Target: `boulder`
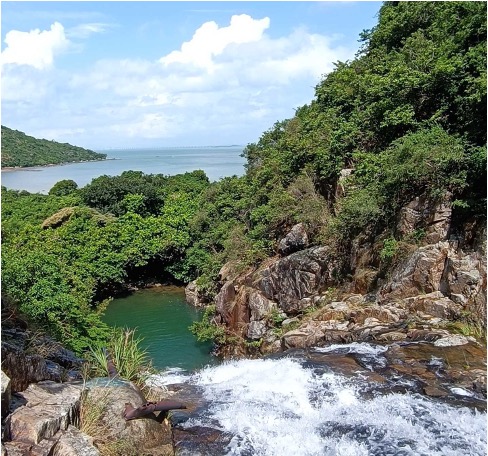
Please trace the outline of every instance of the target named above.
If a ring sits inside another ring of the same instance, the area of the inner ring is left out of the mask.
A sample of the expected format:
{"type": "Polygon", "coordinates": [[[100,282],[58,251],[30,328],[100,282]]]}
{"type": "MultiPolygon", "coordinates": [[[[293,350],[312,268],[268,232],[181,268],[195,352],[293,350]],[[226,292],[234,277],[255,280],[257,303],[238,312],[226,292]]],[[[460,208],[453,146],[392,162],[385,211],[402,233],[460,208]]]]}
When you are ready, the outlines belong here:
{"type": "Polygon", "coordinates": [[[249,324],[247,332],[247,337],[251,339],[257,340],[262,338],[266,333],[267,329],[266,323],[262,321],[251,321],[249,324]]]}
{"type": "Polygon", "coordinates": [[[9,377],[2,371],[1,372],[1,410],[2,420],[9,413],[11,397],[11,381],[9,377]]]}
{"type": "Polygon", "coordinates": [[[45,439],[50,439],[60,430],[64,430],[71,424],[77,424],[81,397],[83,387],[81,383],[56,383],[52,381],[43,381],[36,384],[32,384],[23,392],[19,394],[27,401],[25,405],[18,408],[6,418],[6,426],[10,440],[16,440],[36,444],[45,439]]]}
{"type": "Polygon", "coordinates": [[[449,242],[439,242],[439,243],[422,247],[414,251],[410,257],[396,268],[387,284],[379,292],[380,302],[383,302],[394,299],[415,296],[439,291],[449,248],[449,242]]]}
{"type": "Polygon", "coordinates": [[[52,456],[99,456],[100,454],[99,450],[93,445],[93,440],[74,426],[69,425],[66,431],[62,433],[62,434],[54,448],[52,456]]]}
{"type": "Polygon", "coordinates": [[[312,247],[289,255],[272,262],[256,272],[252,278],[252,286],[261,291],[265,297],[277,303],[278,307],[288,314],[294,314],[301,310],[308,304],[314,303],[301,300],[318,294],[324,289],[335,284],[334,273],[336,266],[333,256],[326,247],[312,247]]]}
{"type": "Polygon", "coordinates": [[[408,307],[411,312],[419,312],[446,320],[455,319],[459,316],[462,310],[462,307],[443,295],[439,290],[428,294],[419,295],[414,297],[406,298],[405,301],[407,303],[408,307]]]}
{"type": "Polygon", "coordinates": [[[278,252],[281,256],[285,256],[297,251],[302,250],[307,247],[309,242],[307,233],[303,224],[301,222],[300,224],[294,225],[290,231],[278,244],[278,252]]]}
{"type": "Polygon", "coordinates": [[[127,403],[136,408],[147,402],[140,390],[130,382],[117,379],[98,378],[90,380],[86,384],[88,391],[85,401],[87,405],[96,404],[100,409],[100,415],[97,425],[102,431],[98,439],[93,435],[96,446],[114,442],[127,450],[121,454],[130,454],[136,450],[138,454],[143,454],[149,456],[159,456],[172,454],[171,429],[164,419],[166,415],[163,411],[156,417],[153,413],[139,419],[125,421],[123,414],[127,403]]]}

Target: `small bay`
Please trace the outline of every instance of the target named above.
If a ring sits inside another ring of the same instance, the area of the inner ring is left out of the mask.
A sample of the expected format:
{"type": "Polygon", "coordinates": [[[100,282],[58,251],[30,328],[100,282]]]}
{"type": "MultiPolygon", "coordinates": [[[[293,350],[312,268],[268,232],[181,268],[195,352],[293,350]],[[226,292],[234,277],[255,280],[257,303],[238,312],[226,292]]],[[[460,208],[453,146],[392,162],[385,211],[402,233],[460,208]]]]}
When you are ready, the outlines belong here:
{"type": "Polygon", "coordinates": [[[141,171],[147,174],[156,174],[173,175],[188,172],[199,169],[203,170],[212,182],[228,176],[244,174],[245,159],[241,155],[243,150],[243,146],[230,146],[228,147],[204,147],[137,149],[98,151],[107,154],[107,160],[40,167],[25,168],[12,170],[2,170],[1,179],[2,185],[10,189],[47,194],[54,184],[65,179],[70,179],[76,182],[79,187],[83,187],[97,177],[103,175],[116,176],[127,170],[141,171]]]}
{"type": "Polygon", "coordinates": [[[212,344],[198,342],[188,328],[193,322],[200,319],[200,311],[186,303],[183,289],[179,287],[169,286],[151,288],[137,291],[128,296],[114,299],[109,305],[103,318],[104,322],[111,326],[136,329],[136,334],[143,338],[141,345],[148,353],[156,369],[161,370],[172,368],[178,368],[191,371],[215,362],[215,358],[210,355],[212,344]]]}

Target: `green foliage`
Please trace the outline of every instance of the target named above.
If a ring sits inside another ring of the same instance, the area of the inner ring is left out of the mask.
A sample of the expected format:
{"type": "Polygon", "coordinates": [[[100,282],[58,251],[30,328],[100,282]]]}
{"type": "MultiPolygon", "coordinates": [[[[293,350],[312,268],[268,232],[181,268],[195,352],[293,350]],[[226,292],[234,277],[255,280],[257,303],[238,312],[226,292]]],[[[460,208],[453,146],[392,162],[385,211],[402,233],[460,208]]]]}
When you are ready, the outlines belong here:
{"type": "Polygon", "coordinates": [[[383,247],[380,252],[380,259],[385,263],[389,263],[392,261],[396,254],[398,249],[398,241],[391,237],[386,239],[385,239],[383,243],[383,247]]]}
{"type": "Polygon", "coordinates": [[[49,195],[62,196],[66,196],[76,192],[78,188],[78,186],[76,182],[72,180],[66,179],[67,180],[62,180],[56,183],[49,191],[49,195]]]}
{"type": "Polygon", "coordinates": [[[216,309],[215,305],[211,305],[207,306],[205,310],[201,320],[193,323],[189,328],[192,333],[197,337],[198,341],[214,341],[220,344],[226,343],[226,334],[225,329],[221,326],[216,324],[213,320],[216,313],[216,309]]]}
{"type": "Polygon", "coordinates": [[[1,167],[21,167],[38,166],[63,163],[94,160],[101,160],[106,158],[106,154],[102,154],[76,146],[65,143],[60,143],[43,139],[39,139],[26,135],[19,131],[10,129],[1,125],[1,146],[2,150],[1,159],[1,167]]]}
{"type": "MultiPolygon", "coordinates": [[[[143,387],[146,378],[153,370],[147,352],[141,348],[142,338],[136,336],[134,329],[125,328],[125,329],[116,328],[111,331],[106,347],[111,358],[118,373],[121,378],[129,380],[143,387]]],[[[90,375],[94,377],[103,377],[108,376],[108,372],[107,361],[104,350],[105,346],[95,345],[89,347],[89,351],[85,355],[90,367],[90,375]]]]}
{"type": "MultiPolygon", "coordinates": [[[[177,280],[188,282],[198,277],[198,286],[210,299],[218,290],[218,272],[230,260],[236,271],[255,266],[276,251],[277,243],[296,222],[305,224],[311,245],[325,242],[336,247],[338,262],[347,260],[354,237],[393,233],[400,208],[419,195],[434,200],[447,197],[453,200],[453,228],[468,220],[486,219],[486,6],[482,2],[386,2],[380,9],[378,25],[362,34],[362,49],[351,62],[340,62],[316,87],[314,100],[297,109],[293,118],[277,122],[254,143],[248,145],[242,153],[247,158],[246,175],[210,183],[202,170],[175,176],[150,175],[131,170],[114,177],[101,176],[80,190],[71,182],[62,181],[55,185],[48,196],[2,190],[2,292],[31,318],[79,351],[107,339],[107,330],[99,319],[107,298],[118,292],[135,272],[152,265],[177,280]],[[344,167],[352,170],[345,183],[338,180],[344,167]]],[[[213,308],[191,329],[203,340],[230,341],[223,328],[213,323],[213,308]]],[[[386,239],[381,255],[383,263],[399,257],[410,244],[420,242],[424,233],[419,231],[407,239],[386,239]]],[[[2,143],[12,132],[2,129],[2,143]]]]}

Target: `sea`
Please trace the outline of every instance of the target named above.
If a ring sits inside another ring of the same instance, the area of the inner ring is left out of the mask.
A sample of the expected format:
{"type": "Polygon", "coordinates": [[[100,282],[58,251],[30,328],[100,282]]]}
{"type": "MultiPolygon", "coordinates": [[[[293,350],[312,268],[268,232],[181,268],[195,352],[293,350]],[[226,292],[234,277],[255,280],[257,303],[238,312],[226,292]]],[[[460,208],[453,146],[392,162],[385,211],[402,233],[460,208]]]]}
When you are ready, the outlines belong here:
{"type": "Polygon", "coordinates": [[[174,175],[200,169],[204,171],[211,181],[216,181],[222,178],[235,175],[240,176],[244,174],[245,159],[241,156],[244,146],[209,147],[182,147],[166,148],[101,150],[97,152],[108,154],[106,160],[66,164],[41,167],[34,167],[11,170],[2,170],[0,183],[8,189],[25,190],[29,192],[47,194],[54,185],[61,180],[68,179],[75,181],[80,188],[90,183],[95,178],[103,175],[116,176],[127,170],[141,171],[147,174],[155,174],[174,175]]]}

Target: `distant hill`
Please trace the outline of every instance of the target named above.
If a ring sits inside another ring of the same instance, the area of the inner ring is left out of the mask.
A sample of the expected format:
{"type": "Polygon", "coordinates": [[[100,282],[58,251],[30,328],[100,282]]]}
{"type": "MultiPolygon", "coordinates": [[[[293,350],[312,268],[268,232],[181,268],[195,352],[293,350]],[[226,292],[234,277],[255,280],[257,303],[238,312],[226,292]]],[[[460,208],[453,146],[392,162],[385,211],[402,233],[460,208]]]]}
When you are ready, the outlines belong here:
{"type": "Polygon", "coordinates": [[[23,167],[36,166],[93,160],[101,160],[106,158],[106,154],[96,153],[96,152],[66,143],[59,143],[54,141],[43,139],[37,139],[22,132],[1,126],[1,167],[23,167]]]}

